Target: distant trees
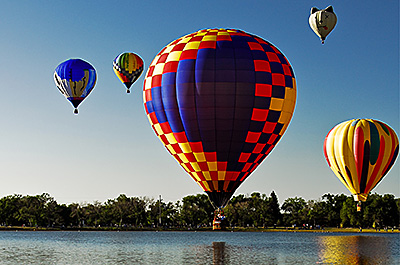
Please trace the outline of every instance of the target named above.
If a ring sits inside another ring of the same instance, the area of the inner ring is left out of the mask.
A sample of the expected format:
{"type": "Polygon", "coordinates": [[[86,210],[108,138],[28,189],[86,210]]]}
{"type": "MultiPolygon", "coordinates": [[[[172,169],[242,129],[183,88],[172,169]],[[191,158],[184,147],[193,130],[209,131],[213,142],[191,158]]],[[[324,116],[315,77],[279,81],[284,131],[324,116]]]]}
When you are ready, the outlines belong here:
{"type": "MultiPolygon", "coordinates": [[[[197,228],[201,226],[211,226],[214,210],[206,194],[189,195],[176,202],[164,202],[161,198],[157,200],[148,198],[128,197],[123,193],[114,199],[110,199],[103,203],[96,201],[92,203],[85,203],[59,204],[47,193],[33,196],[11,195],[0,199],[0,225],[4,226],[57,227],[63,228],[74,227],[118,227],[144,228],[148,227],[181,228],[197,228]]],[[[280,207],[277,195],[273,190],[269,196],[256,192],[249,195],[240,194],[233,197],[224,210],[228,226],[235,227],[271,227],[280,226],[290,227],[294,226],[308,228],[317,226],[338,227],[373,227],[377,228],[399,226],[400,199],[390,194],[381,195],[377,194],[370,194],[366,202],[362,203],[362,212],[356,212],[356,204],[351,196],[342,195],[325,194],[318,200],[305,200],[301,197],[287,198],[280,207]]]]}

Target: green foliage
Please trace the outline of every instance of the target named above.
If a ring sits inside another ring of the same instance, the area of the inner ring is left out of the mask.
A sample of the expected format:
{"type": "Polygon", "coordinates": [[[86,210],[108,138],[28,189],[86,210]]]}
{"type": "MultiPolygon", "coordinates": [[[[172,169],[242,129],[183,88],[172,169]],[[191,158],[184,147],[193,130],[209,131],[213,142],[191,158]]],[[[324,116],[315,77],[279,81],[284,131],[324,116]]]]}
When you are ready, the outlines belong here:
{"type": "MultiPolygon", "coordinates": [[[[127,228],[137,228],[142,229],[158,227],[163,228],[193,228],[197,229],[204,226],[211,226],[213,218],[214,210],[206,194],[189,195],[177,202],[164,202],[161,198],[157,200],[148,198],[128,197],[123,193],[117,198],[108,200],[104,203],[98,202],[82,204],[74,203],[69,205],[59,204],[47,193],[33,196],[29,195],[24,196],[16,194],[7,196],[0,199],[0,225],[7,226],[52,227],[64,228],[77,227],[94,227],[98,229],[104,227],[127,228]]],[[[390,194],[381,195],[377,194],[370,194],[366,202],[362,203],[362,208],[360,212],[356,212],[356,203],[351,196],[341,195],[324,194],[321,199],[307,201],[300,197],[287,198],[280,207],[277,196],[273,190],[269,196],[255,192],[250,195],[241,194],[234,196],[224,210],[227,222],[232,227],[256,227],[295,226],[301,228],[308,228],[317,226],[326,227],[370,227],[379,228],[399,226],[400,204],[400,199],[390,194]]]]}

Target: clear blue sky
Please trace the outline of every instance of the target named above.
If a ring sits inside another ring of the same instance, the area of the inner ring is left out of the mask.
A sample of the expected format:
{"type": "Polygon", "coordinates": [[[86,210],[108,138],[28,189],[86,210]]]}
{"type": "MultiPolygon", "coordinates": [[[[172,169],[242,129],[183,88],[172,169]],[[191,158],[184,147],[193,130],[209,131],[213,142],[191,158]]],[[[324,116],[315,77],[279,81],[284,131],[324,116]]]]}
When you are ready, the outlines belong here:
{"type": "MultiPolygon", "coordinates": [[[[0,11],[0,123],[2,127],[0,134],[0,197],[14,194],[33,195],[47,192],[60,203],[104,201],[123,193],[129,196],[146,196],[156,198],[161,194],[165,201],[177,201],[187,195],[202,193],[200,188],[167,152],[153,132],[143,109],[142,94],[144,73],[133,86],[131,94],[126,94],[124,86],[113,73],[112,60],[122,51],[133,51],[141,55],[147,67],[159,50],[174,39],[200,29],[218,27],[237,28],[258,35],[276,45],[286,56],[293,66],[297,81],[298,95],[296,108],[291,124],[279,144],[261,165],[240,187],[235,194],[249,194],[256,191],[269,195],[273,189],[281,202],[290,197],[300,196],[307,200],[319,198],[326,193],[351,195],[331,171],[325,161],[322,150],[324,138],[330,129],[340,122],[354,118],[374,118],[387,122],[399,135],[399,4],[398,0],[378,1],[261,1],[143,1],[13,1],[3,1],[0,11]],[[90,62],[97,69],[98,81],[93,93],[81,104],[79,116],[74,115],[72,107],[59,92],[53,81],[53,73],[59,62],[78,56],[90,62]],[[338,17],[338,24],[323,46],[309,27],[308,18],[311,7],[324,8],[332,4],[338,17]]],[[[381,194],[388,193],[400,198],[399,165],[398,160],[387,176],[373,191],[381,194]]]]}

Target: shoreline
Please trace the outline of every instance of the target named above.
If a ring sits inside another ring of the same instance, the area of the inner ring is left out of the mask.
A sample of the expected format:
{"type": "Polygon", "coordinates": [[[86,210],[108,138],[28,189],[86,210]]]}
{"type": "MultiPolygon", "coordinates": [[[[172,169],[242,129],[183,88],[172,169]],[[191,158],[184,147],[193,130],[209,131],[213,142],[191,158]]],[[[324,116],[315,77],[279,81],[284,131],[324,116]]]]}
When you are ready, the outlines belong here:
{"type": "Polygon", "coordinates": [[[200,228],[196,229],[180,228],[134,228],[130,227],[126,228],[110,227],[99,228],[91,227],[72,227],[66,228],[42,227],[38,227],[4,226],[0,226],[0,231],[49,231],[90,231],[97,232],[95,231],[124,232],[142,232],[150,231],[157,232],[276,232],[297,233],[295,232],[304,233],[361,233],[373,233],[396,234],[400,233],[399,228],[393,229],[382,229],[378,230],[373,228],[363,228],[360,232],[360,228],[336,228],[330,227],[322,229],[311,229],[277,228],[242,228],[244,227],[227,228],[223,230],[214,230],[210,227],[200,228]]]}

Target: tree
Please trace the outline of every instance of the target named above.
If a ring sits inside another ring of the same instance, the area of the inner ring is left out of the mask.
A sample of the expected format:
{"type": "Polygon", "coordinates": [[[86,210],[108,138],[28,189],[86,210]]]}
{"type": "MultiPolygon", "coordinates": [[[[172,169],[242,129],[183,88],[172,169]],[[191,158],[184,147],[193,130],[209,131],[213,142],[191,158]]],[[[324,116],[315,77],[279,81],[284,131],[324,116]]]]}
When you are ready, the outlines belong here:
{"type": "Polygon", "coordinates": [[[289,198],[285,200],[281,207],[285,214],[284,217],[284,223],[287,225],[296,225],[304,223],[306,220],[306,214],[305,210],[306,202],[303,198],[296,197],[294,198],[289,198]]]}

